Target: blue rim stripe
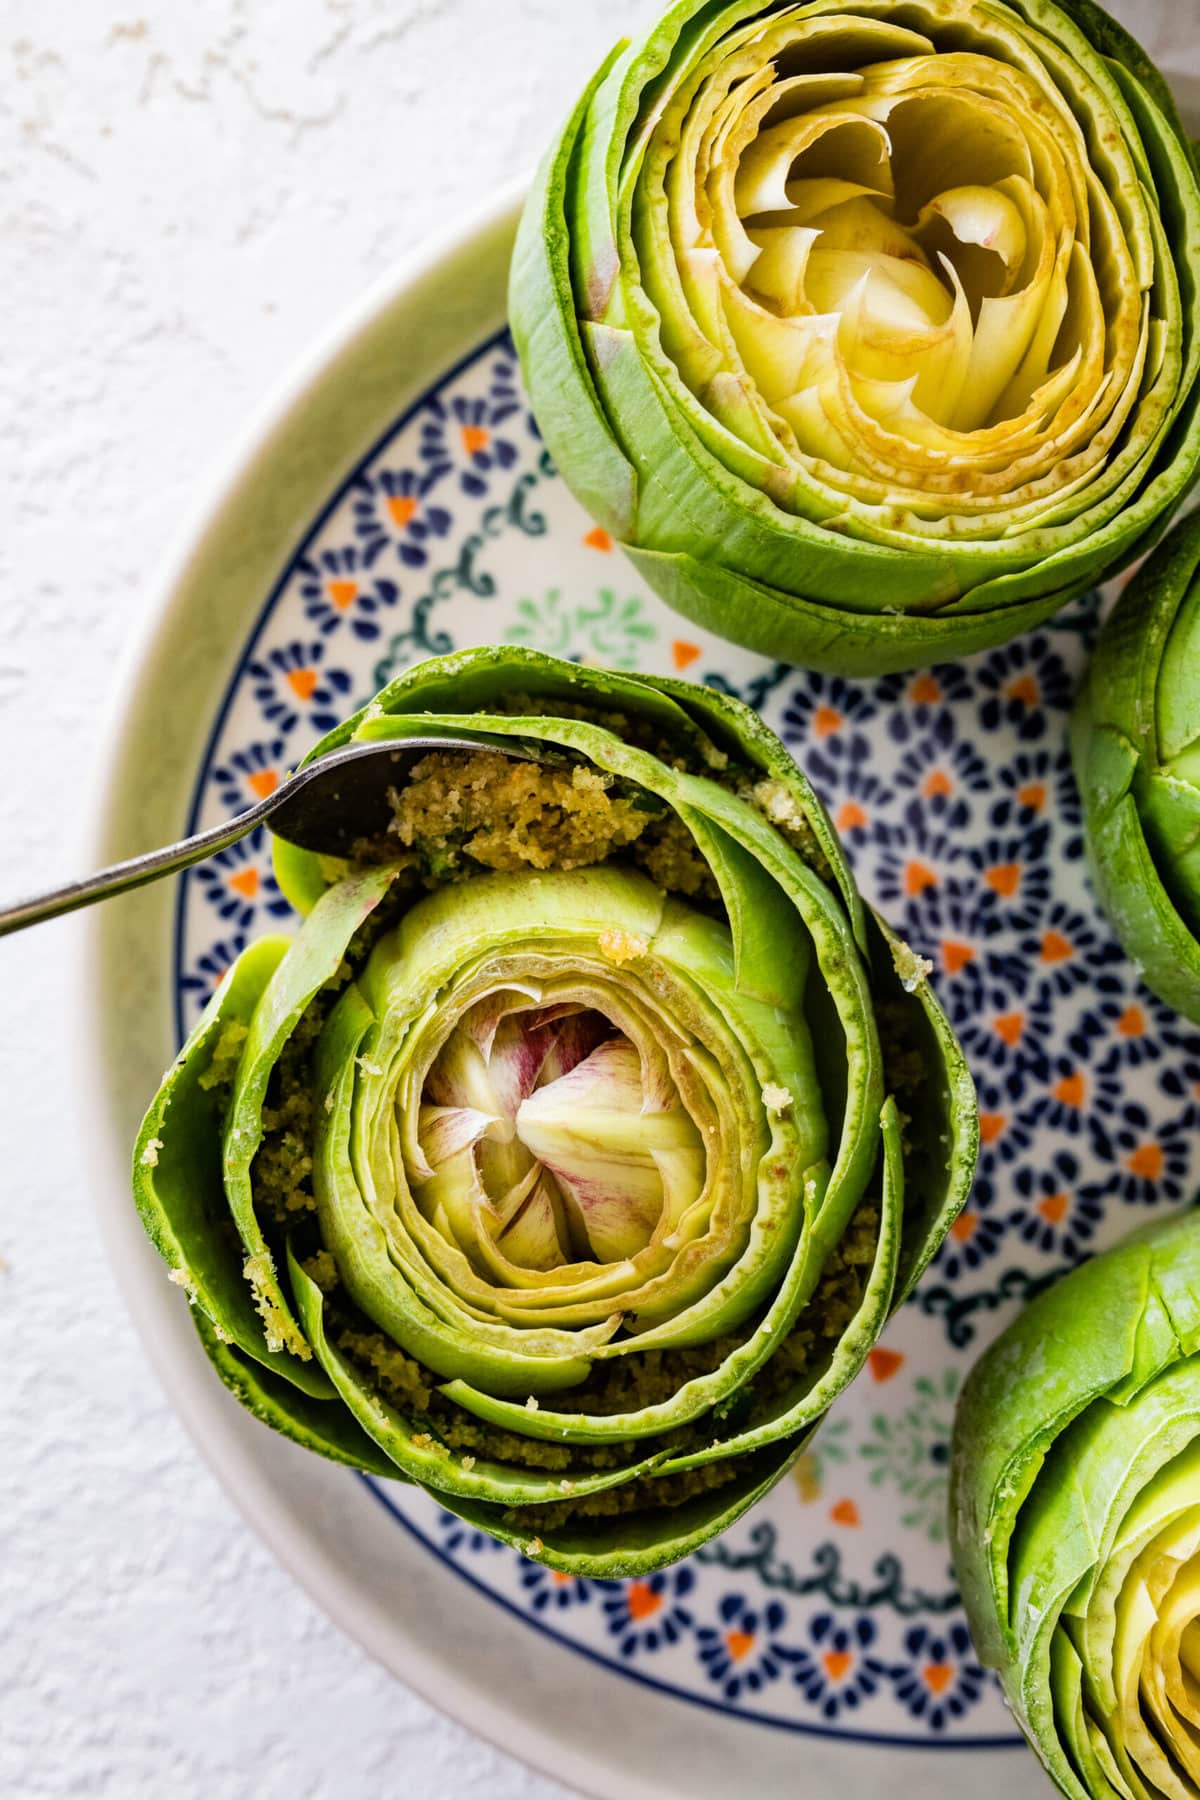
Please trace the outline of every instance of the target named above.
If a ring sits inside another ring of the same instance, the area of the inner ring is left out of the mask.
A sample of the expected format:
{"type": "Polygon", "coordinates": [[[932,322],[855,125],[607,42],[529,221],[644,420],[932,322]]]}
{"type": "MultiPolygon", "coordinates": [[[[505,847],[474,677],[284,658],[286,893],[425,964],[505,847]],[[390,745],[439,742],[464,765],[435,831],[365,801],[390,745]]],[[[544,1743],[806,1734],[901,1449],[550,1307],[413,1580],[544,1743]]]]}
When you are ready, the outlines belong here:
{"type": "Polygon", "coordinates": [[[601,1652],[558,1631],[539,1618],[532,1617],[509,1598],[495,1591],[448,1555],[393,1503],[373,1478],[358,1473],[357,1478],[392,1517],[428,1552],[476,1591],[527,1626],[531,1626],[555,1642],[623,1679],[631,1680],[655,1692],[747,1724],[764,1725],[782,1731],[840,1741],[925,1752],[981,1749],[1004,1750],[1026,1747],[1023,1737],[917,1738],[886,1734],[834,1729],[804,1722],[788,1720],[745,1708],[735,1708],[637,1670],[617,1664],[601,1652]]]}

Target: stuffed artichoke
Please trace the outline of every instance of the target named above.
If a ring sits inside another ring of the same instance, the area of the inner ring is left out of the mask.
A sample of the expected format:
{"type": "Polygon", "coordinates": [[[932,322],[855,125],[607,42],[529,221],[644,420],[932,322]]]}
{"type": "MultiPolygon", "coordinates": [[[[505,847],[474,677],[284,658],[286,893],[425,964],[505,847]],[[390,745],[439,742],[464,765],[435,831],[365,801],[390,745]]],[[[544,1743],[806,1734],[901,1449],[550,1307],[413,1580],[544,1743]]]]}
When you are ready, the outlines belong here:
{"type": "Polygon", "coordinates": [[[1179,526],[1130,583],[1103,628],[1073,723],[1074,764],[1083,797],[1090,868],[1099,897],[1123,944],[1152,989],[1191,1020],[1200,1022],[1200,651],[1200,518],[1179,526]]]}
{"type": "Polygon", "coordinates": [[[961,1396],[952,1451],[952,1521],[955,1561],[977,1648],[984,1662],[998,1668],[1013,1711],[1055,1782],[1072,1800],[1195,1795],[1200,1780],[1200,1212],[1189,1210],[1151,1226],[1072,1274],[1034,1301],[973,1370],[961,1396]]]}
{"type": "Polygon", "coordinates": [[[781,659],[848,674],[887,672],[977,651],[1024,631],[1153,545],[1198,468],[1200,197],[1197,162],[1164,81],[1134,41],[1091,0],[678,0],[640,42],[621,47],[597,75],[544,163],[520,226],[509,307],[535,414],[564,479],[670,605],[713,631],[781,659]]]}
{"type": "Polygon", "coordinates": [[[445,731],[462,745],[411,761],[389,796],[387,823],[330,860],[278,843],[278,878],[306,917],[296,937],[254,942],[227,976],[148,1110],[134,1157],[135,1191],[147,1228],[191,1297],[198,1330],[220,1373],[248,1407],[284,1433],[361,1469],[419,1482],[465,1519],[560,1569],[605,1574],[645,1572],[682,1555],[736,1518],[782,1474],[933,1254],[970,1186],[978,1131],[972,1083],[920,963],[863,906],[824,811],[775,736],[741,703],[688,683],[596,672],[526,651],[482,649],[426,663],[406,673],[315,749],[445,731]]]}

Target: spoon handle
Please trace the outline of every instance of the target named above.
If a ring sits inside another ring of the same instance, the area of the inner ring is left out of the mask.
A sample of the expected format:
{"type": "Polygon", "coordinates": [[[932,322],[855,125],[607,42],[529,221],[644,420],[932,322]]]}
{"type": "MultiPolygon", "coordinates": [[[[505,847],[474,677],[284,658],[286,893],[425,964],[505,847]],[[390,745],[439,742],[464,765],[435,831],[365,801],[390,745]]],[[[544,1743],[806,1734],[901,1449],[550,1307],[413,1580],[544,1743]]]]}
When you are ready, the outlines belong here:
{"type": "Polygon", "coordinates": [[[274,796],[214,827],[176,843],[118,863],[83,880],[68,883],[16,904],[0,907],[0,937],[71,912],[187,868],[243,838],[272,812],[274,796]]]}

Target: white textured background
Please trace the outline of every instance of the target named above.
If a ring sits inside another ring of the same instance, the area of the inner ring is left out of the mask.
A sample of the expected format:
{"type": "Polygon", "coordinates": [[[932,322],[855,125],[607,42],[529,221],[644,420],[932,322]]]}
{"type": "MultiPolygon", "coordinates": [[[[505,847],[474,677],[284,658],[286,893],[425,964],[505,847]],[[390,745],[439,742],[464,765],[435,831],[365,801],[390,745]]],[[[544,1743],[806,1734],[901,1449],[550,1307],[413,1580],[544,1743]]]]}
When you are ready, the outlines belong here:
{"type": "MultiPolygon", "coordinates": [[[[189,0],[0,0],[0,893],[30,890],[69,873],[53,819],[64,811],[76,832],[73,774],[95,745],[99,704],[164,551],[216,461],[262,394],[357,292],[422,237],[531,163],[591,67],[630,22],[654,9],[635,0],[189,0]]],[[[77,1795],[93,1800],[383,1800],[551,1800],[561,1793],[431,1712],[333,1630],[244,1527],[175,1421],[127,1321],[92,1224],[85,1159],[63,1091],[63,1021],[71,1017],[60,926],[0,943],[0,1792],[8,1800],[77,1795]]]]}
{"type": "MultiPolygon", "coordinates": [[[[30,890],[65,875],[57,816],[74,819],[74,775],[96,742],[98,707],[161,556],[212,465],[255,403],[348,300],[422,236],[531,163],[584,76],[620,31],[654,11],[654,0],[162,0],[124,7],[107,0],[0,0],[0,776],[0,891],[30,890]]],[[[243,1527],[176,1423],[138,1347],[101,1254],[89,1207],[85,1146],[72,1141],[62,1022],[71,1016],[58,927],[0,944],[0,1795],[9,1800],[79,1795],[91,1800],[383,1800],[553,1800],[562,1794],[432,1713],[334,1632],[243,1527]]],[[[1194,104],[1200,0],[1116,0],[1160,52],[1194,104]]]]}

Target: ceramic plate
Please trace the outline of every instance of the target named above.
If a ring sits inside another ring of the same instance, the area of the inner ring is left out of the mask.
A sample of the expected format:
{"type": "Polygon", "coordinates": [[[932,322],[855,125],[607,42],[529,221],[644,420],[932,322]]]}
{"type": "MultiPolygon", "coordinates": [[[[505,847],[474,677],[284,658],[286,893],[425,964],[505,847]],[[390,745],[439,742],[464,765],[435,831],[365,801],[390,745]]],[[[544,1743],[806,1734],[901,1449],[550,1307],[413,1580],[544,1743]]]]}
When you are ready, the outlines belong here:
{"type": "Polygon", "coordinates": [[[948,1438],[955,1397],[970,1362],[1020,1305],[1061,1271],[1200,1185],[1200,1043],[1139,985],[1096,911],[1084,878],[1066,718],[1098,615],[1096,596],[1035,635],[971,661],[862,684],[805,674],[731,648],[669,614],[565,491],[538,436],[503,320],[504,275],[515,211],[508,205],[366,304],[263,422],[166,583],[161,608],[132,675],[105,785],[105,855],[205,827],[266,793],[313,739],[419,658],[487,640],[525,644],[583,661],[686,676],[749,700],[809,769],[849,847],[862,888],[930,959],[979,1081],[984,1146],[976,1192],[937,1260],[793,1473],[759,1509],[687,1563],[642,1582],[566,1580],[467,1528],[413,1490],[353,1476],[294,1450],[244,1416],[209,1374],[180,1294],[143,1241],[125,1185],[126,1148],[159,1072],[244,943],[289,919],[262,835],[94,920],[89,952],[95,998],[86,1077],[112,1165],[101,1199],[111,1243],[150,1356],[216,1470],[266,1538],[329,1611],[398,1675],[503,1746],[597,1795],[725,1796],[752,1781],[758,1795],[874,1796],[885,1780],[921,1797],[1040,1795],[1046,1788],[970,1643],[949,1567],[945,1520],[948,1438]]]}

